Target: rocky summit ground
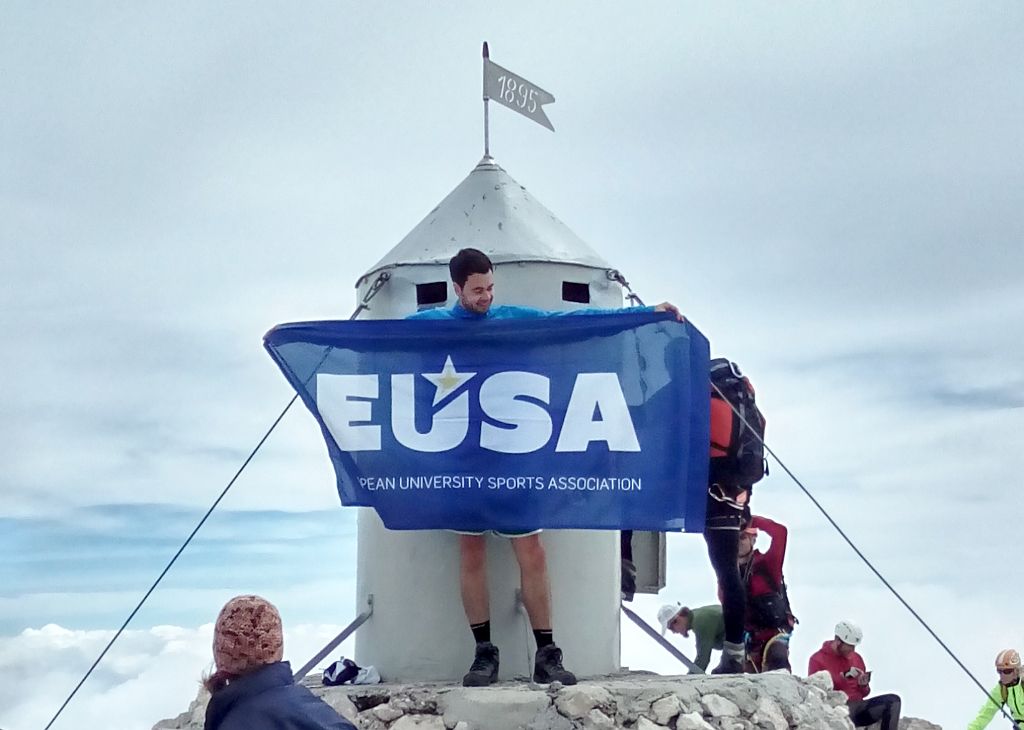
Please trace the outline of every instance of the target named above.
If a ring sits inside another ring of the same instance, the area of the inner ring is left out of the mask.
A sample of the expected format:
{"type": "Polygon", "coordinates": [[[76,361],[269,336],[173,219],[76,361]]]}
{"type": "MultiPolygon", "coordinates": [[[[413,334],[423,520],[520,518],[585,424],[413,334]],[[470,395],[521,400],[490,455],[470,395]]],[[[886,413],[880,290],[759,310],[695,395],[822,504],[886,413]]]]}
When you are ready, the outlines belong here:
{"type": "MultiPolygon", "coordinates": [[[[852,730],[843,693],[833,691],[827,674],[821,673],[806,679],[783,673],[721,676],[662,676],[643,673],[629,673],[584,681],[573,687],[563,687],[557,683],[545,687],[526,682],[504,682],[485,688],[466,688],[449,684],[430,683],[324,687],[317,677],[308,677],[304,684],[362,730],[611,730],[618,729],[642,730],[852,730]]],[[[183,715],[157,723],[153,730],[202,730],[208,696],[203,690],[183,715]]],[[[938,725],[908,717],[900,722],[900,730],[942,730],[938,725]]]]}

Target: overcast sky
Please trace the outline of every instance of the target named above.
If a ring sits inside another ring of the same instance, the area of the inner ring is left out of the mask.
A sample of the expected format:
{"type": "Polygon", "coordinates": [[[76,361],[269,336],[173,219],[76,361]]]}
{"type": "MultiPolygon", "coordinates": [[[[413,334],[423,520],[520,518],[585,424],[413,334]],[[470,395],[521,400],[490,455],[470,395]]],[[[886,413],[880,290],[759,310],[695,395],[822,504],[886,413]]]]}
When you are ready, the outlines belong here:
{"type": "MultiPolygon", "coordinates": [[[[682,3],[674,0],[630,6],[588,2],[450,3],[5,3],[0,10],[0,464],[0,726],[20,730],[44,725],[97,653],[290,397],[291,391],[261,347],[262,334],[277,322],[348,317],[354,306],[354,282],[461,181],[482,155],[480,42],[491,42],[492,59],[554,93],[554,134],[502,108],[492,109],[492,152],[500,164],[627,278],[647,301],[671,300],[753,377],[768,420],[769,443],[986,686],[994,683],[993,657],[1005,645],[1024,649],[1019,573],[1021,493],[1017,459],[1024,448],[1024,97],[1024,7],[1019,3],[682,3]]],[[[295,408],[57,726],[143,727],[185,709],[209,660],[209,624],[226,598],[243,591],[264,593],[280,603],[297,663],[354,613],[354,514],[338,507],[332,472],[312,418],[295,408]]],[[[907,712],[952,727],[963,726],[984,698],[857,559],[779,468],[755,494],[754,508],[791,526],[786,572],[800,625],[793,639],[793,663],[800,669],[840,617],[859,621],[876,692],[899,691],[907,712]]],[[[660,601],[712,602],[715,588],[700,536],[673,535],[666,592],[635,604],[652,622],[660,601]]],[[[626,626],[623,664],[676,672],[660,649],[626,626]]]]}

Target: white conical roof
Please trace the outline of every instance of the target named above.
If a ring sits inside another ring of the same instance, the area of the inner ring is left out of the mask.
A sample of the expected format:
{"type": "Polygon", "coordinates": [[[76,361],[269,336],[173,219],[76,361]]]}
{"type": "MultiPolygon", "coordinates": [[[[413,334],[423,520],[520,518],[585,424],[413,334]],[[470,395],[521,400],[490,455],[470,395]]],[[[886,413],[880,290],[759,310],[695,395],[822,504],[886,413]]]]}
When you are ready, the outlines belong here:
{"type": "Polygon", "coordinates": [[[474,247],[486,252],[495,264],[522,261],[567,263],[602,269],[611,267],[581,239],[489,157],[485,157],[456,188],[375,265],[361,277],[359,282],[382,269],[403,265],[444,264],[461,248],[474,247]]]}

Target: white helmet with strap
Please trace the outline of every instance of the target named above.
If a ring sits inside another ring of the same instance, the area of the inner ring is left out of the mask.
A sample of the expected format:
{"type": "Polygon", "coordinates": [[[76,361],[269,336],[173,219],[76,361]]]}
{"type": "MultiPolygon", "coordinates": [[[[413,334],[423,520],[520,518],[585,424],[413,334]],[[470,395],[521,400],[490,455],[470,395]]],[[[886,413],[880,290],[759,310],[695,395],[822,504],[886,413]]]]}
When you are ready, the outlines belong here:
{"type": "Polygon", "coordinates": [[[846,620],[838,622],[835,628],[835,636],[841,641],[847,644],[855,646],[859,644],[863,637],[862,630],[855,624],[846,620]]]}

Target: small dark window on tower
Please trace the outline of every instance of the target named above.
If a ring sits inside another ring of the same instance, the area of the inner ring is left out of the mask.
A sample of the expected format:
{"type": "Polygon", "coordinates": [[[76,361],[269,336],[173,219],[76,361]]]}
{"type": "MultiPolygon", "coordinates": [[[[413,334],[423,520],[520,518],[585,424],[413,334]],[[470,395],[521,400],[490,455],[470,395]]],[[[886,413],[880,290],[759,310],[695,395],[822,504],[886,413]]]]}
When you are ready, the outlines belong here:
{"type": "Polygon", "coordinates": [[[416,285],[417,307],[427,307],[445,303],[447,299],[447,283],[442,281],[416,285]]]}
{"type": "Polygon", "coordinates": [[[582,283],[563,281],[562,286],[562,301],[582,303],[590,303],[590,293],[588,284],[582,283]]]}

